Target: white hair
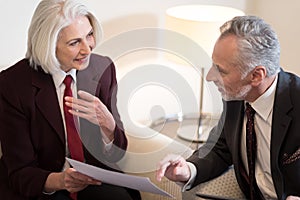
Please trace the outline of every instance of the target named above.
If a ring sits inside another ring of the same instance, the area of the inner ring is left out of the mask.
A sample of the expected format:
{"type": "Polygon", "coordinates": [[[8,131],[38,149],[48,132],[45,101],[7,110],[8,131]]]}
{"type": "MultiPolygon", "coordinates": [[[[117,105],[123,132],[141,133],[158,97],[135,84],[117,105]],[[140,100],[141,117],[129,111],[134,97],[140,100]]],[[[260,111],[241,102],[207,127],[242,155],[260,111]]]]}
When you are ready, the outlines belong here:
{"type": "Polygon", "coordinates": [[[227,22],[220,28],[221,34],[220,38],[223,38],[229,35],[235,35],[238,39],[238,52],[236,58],[233,62],[237,65],[244,76],[253,69],[257,66],[261,65],[266,67],[267,72],[267,76],[272,76],[280,71],[280,46],[278,38],[274,30],[262,19],[256,16],[238,16],[227,22]]]}
{"type": "Polygon", "coordinates": [[[59,35],[63,28],[67,27],[74,19],[80,16],[86,16],[89,20],[93,29],[95,40],[96,46],[100,42],[102,34],[102,30],[99,22],[93,13],[84,5],[76,0],[42,0],[37,7],[32,18],[30,26],[28,32],[28,36],[26,58],[29,59],[30,65],[37,70],[37,66],[41,66],[42,69],[47,73],[53,74],[56,71],[60,69],[60,64],[56,56],[56,48],[57,42],[59,35]]]}

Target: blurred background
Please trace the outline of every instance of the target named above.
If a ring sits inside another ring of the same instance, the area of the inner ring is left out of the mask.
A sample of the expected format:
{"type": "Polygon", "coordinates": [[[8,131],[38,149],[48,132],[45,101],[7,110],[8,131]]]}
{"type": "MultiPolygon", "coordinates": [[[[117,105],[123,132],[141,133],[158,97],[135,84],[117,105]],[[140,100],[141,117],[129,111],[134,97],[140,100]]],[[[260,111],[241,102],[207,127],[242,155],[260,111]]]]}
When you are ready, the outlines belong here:
{"type": "MultiPolygon", "coordinates": [[[[193,106],[187,108],[189,112],[195,109],[196,114],[201,106],[201,93],[203,97],[201,112],[206,112],[216,114],[220,113],[222,109],[221,104],[221,99],[214,88],[200,83],[206,71],[202,72],[194,67],[185,67],[192,63],[174,62],[173,57],[178,57],[175,53],[158,50],[154,48],[149,48],[142,42],[137,44],[141,47],[131,47],[135,49],[126,50],[134,40],[134,34],[124,37],[117,43],[117,37],[128,32],[142,29],[153,28],[159,30],[164,30],[168,28],[166,12],[168,8],[181,5],[197,4],[210,5],[227,6],[241,10],[246,14],[258,15],[270,23],[277,33],[281,44],[281,64],[284,69],[295,73],[299,75],[300,71],[297,54],[300,43],[297,38],[300,34],[300,26],[297,25],[296,20],[300,18],[300,14],[298,10],[300,7],[300,1],[247,0],[142,0],[112,0],[108,1],[100,0],[82,0],[88,7],[92,9],[101,22],[103,29],[103,43],[114,42],[114,47],[107,49],[99,48],[95,50],[97,53],[110,56],[116,64],[117,70],[117,76],[120,83],[119,88],[131,94],[125,99],[119,96],[119,105],[133,122],[147,125],[153,121],[161,117],[176,113],[180,113],[184,104],[191,104],[191,102],[183,102],[176,93],[176,89],[174,89],[166,83],[151,83],[151,80],[135,87],[125,88],[132,83],[124,78],[135,69],[139,67],[151,64],[159,65],[175,72],[183,79],[179,81],[178,85],[184,85],[178,90],[186,90],[188,86],[197,105],[193,106]],[[200,92],[203,85],[204,95],[200,92]]],[[[0,20],[1,30],[0,45],[0,71],[13,64],[24,57],[26,49],[27,31],[33,11],[40,0],[21,1],[23,0],[12,0],[8,1],[0,0],[1,5],[0,20]]],[[[146,78],[149,74],[143,74],[139,71],[138,75],[146,78]]],[[[159,41],[160,37],[150,38],[159,41]]],[[[170,78],[170,82],[174,81],[179,80],[170,78]]],[[[160,75],[166,77],[165,73],[160,75]]],[[[211,66],[204,66],[206,69],[211,66]]],[[[155,40],[151,44],[155,45],[155,40]]],[[[150,77],[152,72],[156,71],[150,71],[150,77]]],[[[210,58],[209,52],[207,57],[210,58]]]]}

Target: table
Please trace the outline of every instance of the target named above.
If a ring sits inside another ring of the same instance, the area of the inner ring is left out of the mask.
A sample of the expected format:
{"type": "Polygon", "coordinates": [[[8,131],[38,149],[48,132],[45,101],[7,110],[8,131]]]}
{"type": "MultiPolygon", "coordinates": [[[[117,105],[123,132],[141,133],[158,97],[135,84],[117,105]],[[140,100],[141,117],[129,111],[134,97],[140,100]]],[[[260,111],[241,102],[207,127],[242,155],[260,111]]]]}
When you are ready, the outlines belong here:
{"type": "Polygon", "coordinates": [[[194,150],[198,149],[206,140],[208,138],[209,132],[213,127],[217,124],[219,117],[218,115],[212,115],[207,113],[203,114],[201,122],[200,131],[202,134],[199,138],[198,134],[199,122],[199,118],[196,114],[187,115],[183,117],[179,117],[176,115],[166,118],[162,118],[153,122],[149,127],[177,141],[190,147],[194,150]]]}

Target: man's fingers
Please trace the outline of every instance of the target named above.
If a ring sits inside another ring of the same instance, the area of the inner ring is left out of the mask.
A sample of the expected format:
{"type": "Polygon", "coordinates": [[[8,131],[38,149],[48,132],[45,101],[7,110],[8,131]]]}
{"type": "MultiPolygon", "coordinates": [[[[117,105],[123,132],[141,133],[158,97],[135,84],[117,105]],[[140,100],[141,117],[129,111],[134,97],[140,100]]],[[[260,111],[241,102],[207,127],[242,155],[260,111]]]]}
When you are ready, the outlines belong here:
{"type": "Polygon", "coordinates": [[[159,162],[156,174],[156,179],[159,181],[161,181],[162,178],[165,174],[167,169],[172,165],[174,166],[175,165],[179,163],[181,158],[181,156],[174,154],[170,154],[168,155],[163,159],[159,162]]]}
{"type": "Polygon", "coordinates": [[[161,181],[162,178],[165,174],[166,169],[172,164],[170,162],[166,162],[164,163],[160,163],[156,173],[156,179],[159,181],[161,181]]]}
{"type": "Polygon", "coordinates": [[[162,160],[161,160],[159,164],[163,164],[169,162],[173,165],[178,163],[180,161],[181,157],[182,156],[174,154],[170,154],[168,155],[162,160]]]}

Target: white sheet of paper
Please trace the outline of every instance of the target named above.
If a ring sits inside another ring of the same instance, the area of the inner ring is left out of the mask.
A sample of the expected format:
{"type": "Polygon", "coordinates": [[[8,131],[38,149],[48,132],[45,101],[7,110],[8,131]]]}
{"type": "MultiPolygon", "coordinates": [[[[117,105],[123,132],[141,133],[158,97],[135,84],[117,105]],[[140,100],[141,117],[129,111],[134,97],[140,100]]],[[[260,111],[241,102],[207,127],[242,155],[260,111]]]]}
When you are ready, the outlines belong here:
{"type": "Polygon", "coordinates": [[[107,170],[90,165],[68,158],[66,158],[69,163],[78,171],[95,179],[110,184],[129,188],[134,189],[141,191],[157,194],[174,198],[172,195],[161,189],[151,182],[151,180],[147,177],[142,177],[125,174],[107,170]]]}

